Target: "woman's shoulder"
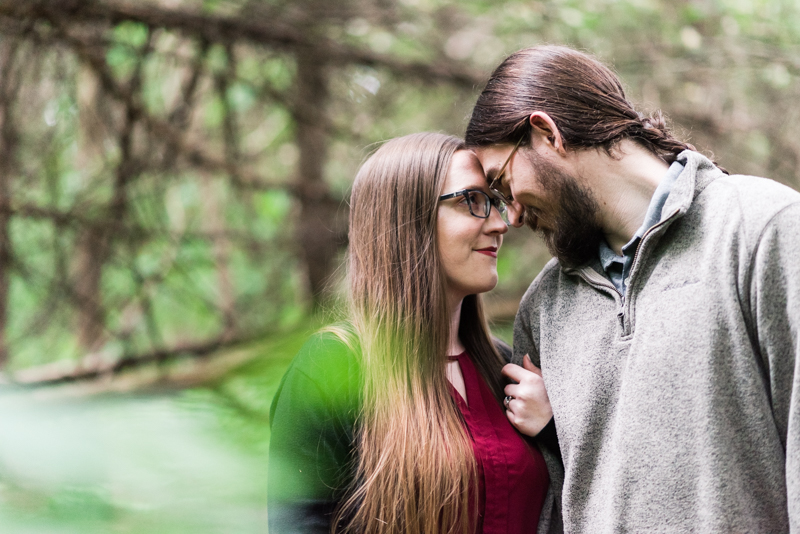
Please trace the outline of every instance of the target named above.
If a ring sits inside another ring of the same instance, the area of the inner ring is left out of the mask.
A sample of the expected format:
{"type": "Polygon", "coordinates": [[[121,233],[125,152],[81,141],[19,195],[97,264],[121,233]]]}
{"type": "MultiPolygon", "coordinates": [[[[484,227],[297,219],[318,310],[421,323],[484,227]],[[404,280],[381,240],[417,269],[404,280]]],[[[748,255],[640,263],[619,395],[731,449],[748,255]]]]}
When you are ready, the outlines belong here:
{"type": "Polygon", "coordinates": [[[360,365],[357,338],[350,329],[339,325],[324,328],[312,335],[301,348],[292,361],[285,375],[280,390],[289,385],[294,389],[306,390],[312,388],[318,391],[322,396],[341,401],[356,395],[360,385],[360,365]]]}
{"type": "Polygon", "coordinates": [[[350,410],[356,406],[360,387],[360,376],[355,337],[348,335],[346,329],[329,327],[312,335],[297,353],[283,377],[273,401],[270,412],[270,420],[274,419],[276,411],[281,403],[295,410],[305,406],[314,411],[326,410],[338,413],[350,410]]]}
{"type": "Polygon", "coordinates": [[[349,374],[358,370],[358,346],[357,337],[345,326],[334,325],[325,328],[312,335],[301,348],[291,363],[290,370],[301,372],[310,378],[328,381],[332,374],[339,375],[343,372],[349,374]]]}
{"type": "Polygon", "coordinates": [[[347,487],[350,477],[349,468],[359,413],[359,399],[360,383],[356,369],[357,354],[349,337],[333,328],[329,328],[311,335],[296,355],[282,379],[270,408],[270,456],[269,483],[270,524],[275,530],[297,532],[318,531],[310,526],[318,518],[323,525],[330,520],[327,506],[337,500],[341,489],[347,487]],[[281,514],[289,514],[284,525],[281,514]]]}

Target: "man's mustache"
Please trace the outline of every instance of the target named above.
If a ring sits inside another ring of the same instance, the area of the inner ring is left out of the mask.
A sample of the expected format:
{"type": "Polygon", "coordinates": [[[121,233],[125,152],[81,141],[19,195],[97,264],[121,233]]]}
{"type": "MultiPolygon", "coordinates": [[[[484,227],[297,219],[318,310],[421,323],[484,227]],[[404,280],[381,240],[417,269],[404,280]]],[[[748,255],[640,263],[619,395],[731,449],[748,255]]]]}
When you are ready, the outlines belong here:
{"type": "Polygon", "coordinates": [[[524,210],[523,220],[524,224],[534,231],[534,232],[538,230],[538,217],[534,211],[530,207],[526,207],[524,210]]]}
{"type": "MultiPolygon", "coordinates": [[[[525,207],[523,213],[523,221],[525,225],[535,232],[547,233],[547,231],[541,227],[541,223],[544,219],[539,211],[530,207],[525,207]]],[[[546,224],[547,228],[552,228],[553,224],[546,224]]]]}

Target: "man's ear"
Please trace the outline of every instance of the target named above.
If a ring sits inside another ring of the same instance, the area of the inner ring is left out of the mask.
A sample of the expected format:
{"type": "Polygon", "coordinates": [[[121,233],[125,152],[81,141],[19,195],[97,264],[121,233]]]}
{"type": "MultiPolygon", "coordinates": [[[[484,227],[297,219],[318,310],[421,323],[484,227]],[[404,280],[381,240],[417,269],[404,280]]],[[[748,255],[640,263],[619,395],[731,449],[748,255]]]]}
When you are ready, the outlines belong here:
{"type": "Polygon", "coordinates": [[[566,151],[564,145],[560,132],[552,119],[547,113],[540,111],[535,111],[529,117],[529,122],[532,128],[532,138],[539,138],[539,142],[542,142],[547,147],[556,151],[561,155],[566,155],[566,151]]]}

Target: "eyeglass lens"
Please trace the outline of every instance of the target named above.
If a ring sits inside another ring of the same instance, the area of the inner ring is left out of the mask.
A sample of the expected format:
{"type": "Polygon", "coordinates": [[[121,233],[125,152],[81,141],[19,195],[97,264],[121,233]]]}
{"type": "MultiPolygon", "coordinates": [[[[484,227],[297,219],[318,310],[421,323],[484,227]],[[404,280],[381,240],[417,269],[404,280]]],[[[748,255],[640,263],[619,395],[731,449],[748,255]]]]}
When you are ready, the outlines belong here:
{"type": "Polygon", "coordinates": [[[506,204],[500,199],[491,197],[485,193],[480,191],[467,191],[465,194],[471,214],[474,216],[481,218],[489,218],[491,208],[493,204],[498,212],[504,217],[506,210],[506,204]]]}

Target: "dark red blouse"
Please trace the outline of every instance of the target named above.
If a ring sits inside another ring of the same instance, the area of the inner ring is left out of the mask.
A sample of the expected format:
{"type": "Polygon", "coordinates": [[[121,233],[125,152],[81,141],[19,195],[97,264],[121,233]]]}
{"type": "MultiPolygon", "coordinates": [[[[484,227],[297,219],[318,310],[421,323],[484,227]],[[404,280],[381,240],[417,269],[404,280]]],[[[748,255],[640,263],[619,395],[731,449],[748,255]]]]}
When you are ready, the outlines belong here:
{"type": "Polygon", "coordinates": [[[458,361],[464,379],[468,405],[455,389],[451,387],[451,392],[465,420],[472,442],[478,466],[479,490],[479,515],[477,532],[485,534],[519,534],[536,532],[539,518],[549,481],[549,477],[543,457],[539,450],[527,443],[516,431],[508,420],[502,407],[498,402],[473,364],[468,354],[464,353],[450,358],[458,361]]]}

